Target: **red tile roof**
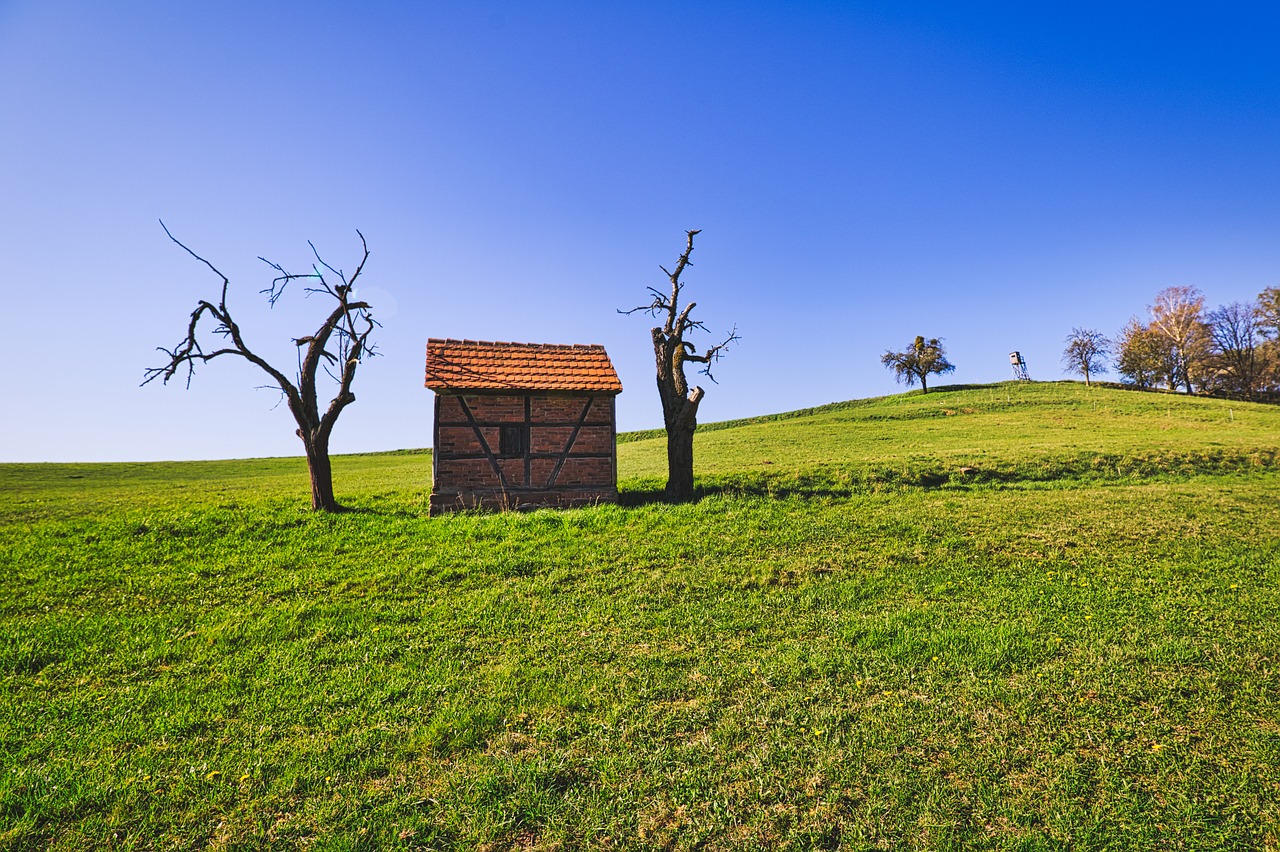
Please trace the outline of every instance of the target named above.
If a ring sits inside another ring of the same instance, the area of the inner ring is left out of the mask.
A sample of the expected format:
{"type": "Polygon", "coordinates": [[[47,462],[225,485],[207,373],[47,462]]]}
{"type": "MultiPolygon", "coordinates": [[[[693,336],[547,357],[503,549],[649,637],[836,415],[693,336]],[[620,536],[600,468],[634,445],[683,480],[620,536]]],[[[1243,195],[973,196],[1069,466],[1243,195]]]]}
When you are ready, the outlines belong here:
{"type": "Polygon", "coordinates": [[[585,391],[615,393],[622,391],[622,385],[603,345],[562,345],[496,342],[431,338],[427,345],[425,386],[436,391],[504,390],[529,391],[585,391]]]}

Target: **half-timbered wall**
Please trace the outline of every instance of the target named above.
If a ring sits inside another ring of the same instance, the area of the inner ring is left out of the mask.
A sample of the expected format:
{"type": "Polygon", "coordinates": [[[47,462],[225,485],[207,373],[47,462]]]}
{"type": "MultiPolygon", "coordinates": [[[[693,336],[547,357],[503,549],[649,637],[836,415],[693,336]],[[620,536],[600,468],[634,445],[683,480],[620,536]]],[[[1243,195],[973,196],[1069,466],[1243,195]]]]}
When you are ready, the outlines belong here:
{"type": "Polygon", "coordinates": [[[616,433],[615,400],[613,394],[436,394],[431,513],[473,508],[519,508],[541,506],[573,506],[616,500],[616,433]]]}

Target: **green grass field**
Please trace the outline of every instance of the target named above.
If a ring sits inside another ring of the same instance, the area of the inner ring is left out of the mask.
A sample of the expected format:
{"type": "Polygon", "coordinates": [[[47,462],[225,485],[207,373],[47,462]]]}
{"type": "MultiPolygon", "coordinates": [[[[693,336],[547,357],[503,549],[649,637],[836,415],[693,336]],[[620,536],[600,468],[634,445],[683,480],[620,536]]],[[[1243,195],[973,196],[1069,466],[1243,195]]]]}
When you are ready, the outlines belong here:
{"type": "Polygon", "coordinates": [[[0,849],[1189,849],[1280,849],[1280,408],[1058,383],[945,388],[703,428],[697,442],[700,501],[677,507],[656,502],[665,462],[662,441],[642,434],[620,439],[621,505],[570,511],[427,518],[430,455],[405,452],[335,458],[335,487],[349,514],[311,515],[301,459],[122,465],[0,465],[0,849]]]}

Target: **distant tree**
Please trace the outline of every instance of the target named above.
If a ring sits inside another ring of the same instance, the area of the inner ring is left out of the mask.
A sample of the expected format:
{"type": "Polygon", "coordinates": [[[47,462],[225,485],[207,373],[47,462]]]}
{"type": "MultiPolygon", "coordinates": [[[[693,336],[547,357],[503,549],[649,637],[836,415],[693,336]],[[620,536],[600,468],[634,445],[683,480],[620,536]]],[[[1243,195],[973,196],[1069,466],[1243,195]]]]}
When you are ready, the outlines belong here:
{"type": "Polygon", "coordinates": [[[1257,298],[1256,318],[1259,335],[1263,338],[1258,347],[1258,352],[1262,365],[1258,379],[1258,390],[1273,392],[1280,391],[1280,286],[1272,286],[1263,290],[1257,298]]]}
{"type": "Polygon", "coordinates": [[[1257,359],[1259,367],[1256,382],[1256,389],[1259,393],[1280,394],[1280,340],[1270,339],[1264,339],[1259,342],[1257,349],[1257,359]]]}
{"type": "Polygon", "coordinates": [[[1151,319],[1150,327],[1165,344],[1168,361],[1174,366],[1167,379],[1171,390],[1181,383],[1188,393],[1193,393],[1194,384],[1205,367],[1210,351],[1210,337],[1204,317],[1204,297],[1197,288],[1188,286],[1169,287],[1159,292],[1149,310],[1151,319]]]}
{"type": "Polygon", "coordinates": [[[680,277],[691,263],[690,258],[698,230],[688,230],[685,249],[676,262],[674,271],[659,267],[668,277],[670,289],[669,294],[650,286],[653,302],[620,313],[629,314],[640,312],[664,319],[663,325],[650,329],[656,363],[656,378],[667,436],[668,479],[664,498],[675,503],[690,500],[694,493],[693,462],[693,439],[697,424],[697,411],[705,392],[699,385],[690,389],[685,373],[685,363],[692,362],[706,365],[699,371],[715,382],[710,369],[730,344],[739,339],[735,326],[721,342],[698,355],[696,345],[685,340],[685,334],[695,330],[705,330],[704,323],[691,318],[696,302],[680,306],[684,285],[680,277]]]}
{"type": "Polygon", "coordinates": [[[1103,334],[1093,329],[1084,329],[1076,327],[1065,340],[1067,345],[1063,352],[1062,363],[1067,370],[1084,376],[1087,386],[1091,384],[1091,373],[1107,373],[1107,361],[1111,348],[1111,341],[1103,334]]]}
{"type": "Polygon", "coordinates": [[[1212,384],[1217,388],[1231,393],[1249,395],[1261,390],[1266,367],[1264,351],[1258,346],[1261,342],[1259,318],[1262,314],[1258,305],[1236,302],[1213,310],[1206,317],[1212,348],[1212,384]]]}
{"type": "Polygon", "coordinates": [[[337,511],[341,508],[334,498],[329,450],[330,435],[341,411],[356,399],[351,389],[356,371],[364,357],[377,354],[369,339],[376,324],[369,303],[352,299],[353,290],[369,256],[367,244],[358,230],[364,253],[350,278],[326,263],[310,243],[315,259],[311,272],[296,274],[285,271],[280,265],[259,258],[279,273],[263,292],[272,308],[283,294],[289,282],[299,280],[311,282],[305,292],[330,298],[336,304],[314,333],[293,340],[299,351],[299,366],[294,381],[249,348],[227,305],[228,277],[173,236],[165,227],[170,239],[223,280],[218,303],[200,300],[190,317],[186,336],[172,349],[158,348],[170,358],[165,366],[146,369],[143,386],[160,377],[165,384],[184,367],[188,388],[196,365],[224,356],[238,356],[262,369],[281,392],[298,426],[296,433],[304,444],[310,478],[313,510],[337,511]],[[317,401],[317,374],[321,367],[336,385],[336,392],[322,414],[317,401]],[[200,325],[206,314],[216,324],[210,333],[223,339],[207,350],[201,345],[200,325]]]}
{"type": "Polygon", "coordinates": [[[1273,286],[1265,289],[1258,296],[1256,306],[1256,317],[1259,334],[1271,340],[1280,339],[1280,286],[1273,286]]]}
{"type": "Polygon", "coordinates": [[[881,357],[882,364],[894,372],[896,380],[912,387],[916,381],[920,382],[923,394],[928,392],[927,383],[928,376],[932,374],[942,375],[953,372],[955,368],[945,357],[945,349],[938,338],[926,339],[918,335],[909,347],[899,353],[888,349],[881,357]]]}
{"type": "Polygon", "coordinates": [[[1127,382],[1141,388],[1152,388],[1162,381],[1167,381],[1173,370],[1168,358],[1168,350],[1163,341],[1148,327],[1133,316],[1122,329],[1113,345],[1117,373],[1127,382]]]}

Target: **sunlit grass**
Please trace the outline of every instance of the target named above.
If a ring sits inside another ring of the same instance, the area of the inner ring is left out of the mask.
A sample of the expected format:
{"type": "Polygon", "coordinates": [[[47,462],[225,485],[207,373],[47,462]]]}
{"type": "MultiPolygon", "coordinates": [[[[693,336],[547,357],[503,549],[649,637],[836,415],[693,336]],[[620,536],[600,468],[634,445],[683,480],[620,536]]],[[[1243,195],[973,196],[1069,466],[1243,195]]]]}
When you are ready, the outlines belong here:
{"type": "Polygon", "coordinates": [[[305,468],[299,459],[147,465],[0,466],[4,593],[0,605],[0,848],[323,848],[1274,848],[1280,841],[1280,546],[1274,454],[1280,410],[1236,404],[1224,422],[1217,402],[1053,385],[1025,389],[1022,402],[990,403],[1005,386],[890,398],[699,436],[701,501],[680,507],[648,502],[659,473],[648,441],[622,444],[625,505],[559,512],[427,518],[429,455],[396,454],[337,458],[337,492],[356,511],[329,517],[306,512],[305,468]]]}
{"type": "MultiPolygon", "coordinates": [[[[1087,386],[1077,383],[1007,383],[984,387],[938,390],[833,405],[804,416],[748,422],[749,428],[717,429],[717,423],[697,434],[696,455],[699,473],[711,475],[812,467],[817,464],[889,466],[925,460],[944,468],[1025,466],[1040,457],[1067,458],[1118,455],[1224,455],[1276,450],[1280,410],[1266,405],[1087,386]]],[[[665,476],[665,443],[659,436],[620,444],[620,469],[633,476],[665,476]]]]}

